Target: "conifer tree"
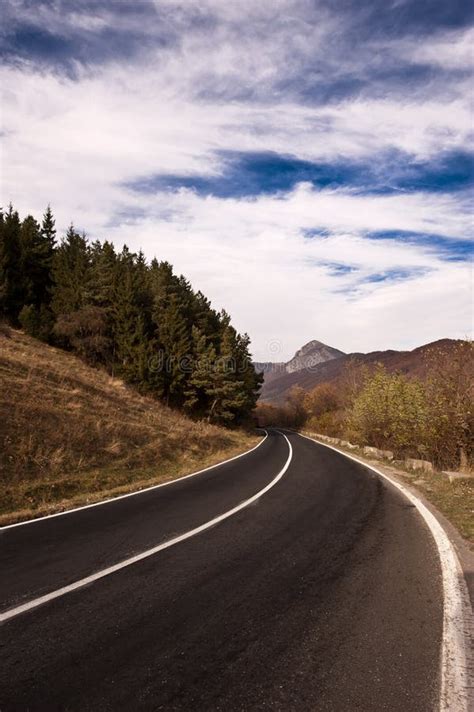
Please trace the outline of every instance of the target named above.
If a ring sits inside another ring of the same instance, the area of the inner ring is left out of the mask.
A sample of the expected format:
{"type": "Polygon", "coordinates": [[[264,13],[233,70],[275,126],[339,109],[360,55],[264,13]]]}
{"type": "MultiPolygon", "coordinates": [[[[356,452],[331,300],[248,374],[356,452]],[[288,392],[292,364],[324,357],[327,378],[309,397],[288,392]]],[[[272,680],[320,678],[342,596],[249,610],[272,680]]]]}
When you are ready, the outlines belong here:
{"type": "Polygon", "coordinates": [[[55,315],[66,314],[74,312],[87,305],[90,300],[90,250],[84,235],[80,235],[71,224],[64,239],[55,252],[53,264],[53,274],[54,286],[52,298],[52,308],[55,315]]]}
{"type": "Polygon", "coordinates": [[[21,267],[24,289],[23,299],[25,304],[34,304],[39,310],[40,304],[48,305],[51,299],[52,277],[52,260],[53,254],[51,241],[43,236],[40,226],[32,216],[28,216],[22,221],[20,232],[21,256],[21,267]]]}
{"type": "Polygon", "coordinates": [[[110,242],[106,241],[103,243],[96,241],[90,246],[90,273],[89,296],[90,302],[96,306],[104,308],[108,314],[112,309],[115,296],[115,287],[117,276],[117,265],[118,259],[114,247],[110,242]]]}
{"type": "Polygon", "coordinates": [[[192,329],[192,341],[193,345],[192,362],[192,369],[188,379],[184,393],[185,399],[184,406],[187,410],[200,417],[208,415],[210,398],[209,393],[209,388],[212,387],[212,379],[210,371],[214,366],[216,359],[216,352],[212,342],[208,343],[206,336],[196,325],[192,329]]]}
{"type": "Polygon", "coordinates": [[[163,395],[167,403],[171,405],[182,405],[185,398],[186,382],[191,369],[190,359],[191,351],[191,335],[188,326],[183,305],[177,293],[171,293],[166,300],[156,300],[153,311],[153,320],[157,330],[157,340],[163,351],[163,395]]]}
{"type": "Polygon", "coordinates": [[[137,303],[145,317],[145,321],[148,333],[150,331],[151,323],[151,315],[153,300],[151,289],[150,272],[144,253],[140,249],[134,262],[134,277],[137,303]]]}
{"type": "Polygon", "coordinates": [[[24,288],[21,264],[20,219],[17,211],[13,210],[11,203],[6,213],[1,212],[0,227],[0,313],[3,318],[14,325],[18,325],[18,316],[23,305],[24,288]]]}
{"type": "Polygon", "coordinates": [[[192,409],[200,416],[206,417],[208,421],[224,423],[234,421],[241,412],[247,401],[247,394],[245,390],[245,382],[241,380],[236,368],[236,362],[233,349],[235,340],[235,335],[229,327],[223,332],[220,348],[220,353],[218,357],[212,343],[208,343],[204,334],[195,327],[193,331],[194,351],[193,370],[188,382],[185,405],[188,410],[192,409]]]}
{"type": "Polygon", "coordinates": [[[111,310],[113,338],[118,372],[128,381],[137,385],[143,390],[154,390],[161,396],[161,373],[151,372],[153,352],[155,343],[151,335],[151,317],[149,304],[151,300],[148,289],[147,266],[142,253],[137,257],[125,247],[117,259],[114,289],[113,304],[111,310]]]}
{"type": "Polygon", "coordinates": [[[235,331],[228,325],[223,331],[219,356],[212,370],[212,376],[211,387],[207,390],[211,400],[208,416],[209,421],[233,421],[243,408],[246,402],[245,383],[240,378],[240,374],[237,373],[237,366],[234,351],[235,331]]]}
{"type": "Polygon", "coordinates": [[[48,237],[44,237],[37,221],[32,216],[28,216],[21,223],[20,236],[21,257],[20,261],[21,277],[23,288],[22,300],[24,305],[19,314],[19,322],[28,334],[44,340],[49,340],[53,324],[53,318],[49,306],[51,298],[52,280],[52,265],[53,249],[52,244],[48,237]]]}
{"type": "Polygon", "coordinates": [[[56,237],[55,220],[52,213],[49,203],[43,217],[41,229],[41,234],[44,239],[49,243],[51,255],[56,245],[56,237]]]}
{"type": "Polygon", "coordinates": [[[257,373],[253,364],[249,350],[250,344],[250,339],[248,334],[239,335],[234,329],[234,333],[233,354],[239,379],[243,382],[243,391],[245,394],[245,399],[240,411],[236,416],[238,420],[244,419],[256,406],[259,396],[260,389],[262,385],[264,377],[262,373],[257,373]]]}
{"type": "Polygon", "coordinates": [[[210,302],[200,290],[193,295],[192,312],[192,321],[199,329],[213,344],[216,349],[219,347],[220,339],[221,325],[219,315],[211,306],[210,302]]]}

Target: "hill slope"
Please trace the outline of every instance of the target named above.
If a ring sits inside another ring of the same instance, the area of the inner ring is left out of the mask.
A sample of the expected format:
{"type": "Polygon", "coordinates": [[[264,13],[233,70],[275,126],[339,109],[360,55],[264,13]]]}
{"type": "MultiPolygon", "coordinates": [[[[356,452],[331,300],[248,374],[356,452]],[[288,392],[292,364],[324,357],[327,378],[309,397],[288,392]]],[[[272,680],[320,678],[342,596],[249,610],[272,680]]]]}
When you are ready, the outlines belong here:
{"type": "Polygon", "coordinates": [[[294,385],[310,390],[320,383],[333,381],[340,377],[346,367],[351,363],[370,367],[381,362],[389,372],[398,371],[407,374],[422,376],[426,374],[427,365],[426,356],[429,351],[436,347],[441,347],[445,350],[454,347],[457,341],[448,339],[443,339],[417,348],[411,351],[398,351],[392,350],[371,352],[367,354],[358,353],[346,354],[318,364],[308,368],[303,368],[289,372],[277,373],[269,379],[266,374],[260,400],[271,403],[283,403],[289,391],[294,385]]]}
{"type": "Polygon", "coordinates": [[[17,331],[8,330],[0,335],[0,483],[2,489],[0,523],[91,501],[148,485],[186,473],[244,451],[257,442],[257,438],[240,431],[231,431],[191,420],[165,407],[152,398],[145,397],[100,370],[93,369],[71,354],[46,345],[17,331]]]}

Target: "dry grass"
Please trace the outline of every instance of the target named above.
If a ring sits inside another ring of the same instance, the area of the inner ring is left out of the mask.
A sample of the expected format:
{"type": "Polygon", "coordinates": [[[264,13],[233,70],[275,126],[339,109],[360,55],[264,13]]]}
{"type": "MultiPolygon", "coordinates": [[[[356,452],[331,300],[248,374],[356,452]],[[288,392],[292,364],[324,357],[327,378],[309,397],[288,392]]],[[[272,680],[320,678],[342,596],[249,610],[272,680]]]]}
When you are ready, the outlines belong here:
{"type": "Polygon", "coordinates": [[[249,448],[258,441],[257,437],[241,431],[230,431],[203,423],[197,423],[163,406],[155,400],[140,395],[117,379],[111,378],[104,372],[90,368],[74,356],[36,341],[17,331],[0,332],[0,486],[2,490],[0,501],[0,524],[91,501],[158,482],[213,463],[249,448]]]}

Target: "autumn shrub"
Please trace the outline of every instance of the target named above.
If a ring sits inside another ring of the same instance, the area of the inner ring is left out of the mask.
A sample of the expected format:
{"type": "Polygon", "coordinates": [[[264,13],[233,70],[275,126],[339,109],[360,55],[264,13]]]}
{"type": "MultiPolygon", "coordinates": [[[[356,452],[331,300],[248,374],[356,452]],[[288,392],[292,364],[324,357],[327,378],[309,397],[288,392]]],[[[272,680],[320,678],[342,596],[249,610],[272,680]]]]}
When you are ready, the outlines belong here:
{"type": "Polygon", "coordinates": [[[337,381],[319,384],[309,392],[297,387],[291,390],[284,405],[259,404],[257,411],[260,424],[308,429],[313,432],[346,439],[358,444],[392,450],[397,457],[417,457],[431,461],[440,469],[473,470],[474,463],[474,347],[471,341],[459,341],[448,346],[434,346],[427,354],[418,372],[422,377],[389,372],[381,365],[370,368],[350,361],[337,381]]]}
{"type": "Polygon", "coordinates": [[[306,422],[308,415],[305,405],[305,393],[304,389],[298,386],[294,386],[290,390],[287,396],[285,406],[285,411],[286,417],[289,427],[300,428],[306,422]]]}
{"type": "Polygon", "coordinates": [[[470,341],[460,341],[448,352],[442,348],[433,349],[427,356],[429,373],[426,383],[426,390],[429,414],[426,442],[432,459],[441,466],[468,469],[473,468],[474,461],[474,344],[470,341]]]}
{"type": "Polygon", "coordinates": [[[393,449],[398,456],[418,456],[432,461],[438,468],[472,469],[474,457],[474,422],[473,401],[474,391],[473,344],[462,340],[448,353],[438,349],[429,354],[428,378],[423,380],[398,373],[391,374],[380,368],[368,379],[356,398],[347,418],[347,432],[355,441],[381,448],[393,449]]]}
{"type": "Polygon", "coordinates": [[[310,416],[306,422],[305,427],[312,431],[330,436],[331,437],[339,437],[343,435],[345,422],[343,411],[329,411],[317,416],[310,416]]]}
{"type": "Polygon", "coordinates": [[[306,426],[313,430],[333,437],[341,435],[344,424],[343,400],[341,396],[341,392],[332,384],[328,383],[323,383],[318,385],[304,396],[304,407],[307,413],[306,426]]]}
{"type": "Polygon", "coordinates": [[[398,373],[390,374],[380,366],[373,375],[369,378],[357,397],[347,419],[348,429],[356,441],[383,449],[390,449],[401,455],[424,456],[427,452],[427,429],[429,416],[427,402],[426,389],[423,383],[398,373]]]}
{"type": "Polygon", "coordinates": [[[327,383],[322,383],[317,386],[311,391],[306,394],[304,398],[304,406],[309,416],[317,418],[326,413],[337,411],[341,405],[341,398],[337,390],[333,384],[327,383]]]}

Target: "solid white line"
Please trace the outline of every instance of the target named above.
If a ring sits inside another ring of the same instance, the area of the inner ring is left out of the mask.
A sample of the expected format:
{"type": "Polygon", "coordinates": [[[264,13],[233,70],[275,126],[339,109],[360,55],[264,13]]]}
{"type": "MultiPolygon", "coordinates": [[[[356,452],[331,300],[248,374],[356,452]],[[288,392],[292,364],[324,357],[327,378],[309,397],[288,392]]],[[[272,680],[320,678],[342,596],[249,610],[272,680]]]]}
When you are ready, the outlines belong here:
{"type": "Polygon", "coordinates": [[[268,436],[268,432],[264,431],[266,436],[256,445],[252,448],[238,455],[218,463],[189,474],[155,485],[114,497],[99,501],[94,503],[73,508],[47,515],[31,519],[0,527],[0,533],[11,528],[37,523],[45,520],[78,512],[87,509],[112,503],[122,499],[134,496],[160,488],[174,484],[216,468],[245,456],[249,454],[261,446],[268,436]]]}
{"type": "Polygon", "coordinates": [[[125,568],[201,533],[227,519],[256,501],[276,485],[281,479],[289,467],[293,453],[292,447],[286,435],[281,433],[287,442],[289,450],[288,457],[283,467],[275,478],[261,490],[251,497],[230,510],[197,527],[174,538],[141,553],[66,586],[16,607],[0,614],[0,623],[44,604],[125,568]]]}
{"type": "Polygon", "coordinates": [[[300,436],[339,453],[371,470],[388,481],[397,489],[415,506],[429,528],[437,547],[442,571],[443,593],[443,632],[441,652],[441,686],[439,712],[470,712],[473,695],[470,680],[472,669],[473,616],[467,587],[459,560],[450,539],[438,520],[419,498],[400,483],[378,469],[335,447],[305,435],[300,436]]]}

